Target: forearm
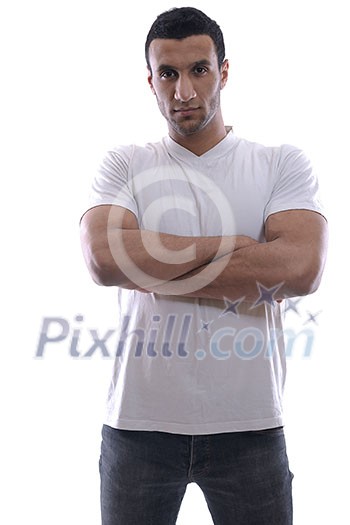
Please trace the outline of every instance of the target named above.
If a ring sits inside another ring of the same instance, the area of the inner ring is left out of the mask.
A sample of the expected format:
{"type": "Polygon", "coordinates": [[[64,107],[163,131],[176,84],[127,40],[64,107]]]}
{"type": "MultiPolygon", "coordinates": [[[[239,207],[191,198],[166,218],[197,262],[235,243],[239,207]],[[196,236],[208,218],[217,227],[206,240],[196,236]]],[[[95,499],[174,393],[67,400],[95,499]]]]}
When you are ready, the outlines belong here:
{"type": "MultiPolygon", "coordinates": [[[[262,290],[261,285],[266,289],[270,289],[272,298],[276,300],[297,295],[300,295],[291,281],[291,277],[293,273],[289,267],[287,259],[281,256],[281,252],[269,243],[266,243],[248,248],[236,253],[222,257],[227,264],[222,272],[216,277],[204,286],[195,291],[191,292],[188,296],[193,297],[217,299],[227,299],[233,301],[244,298],[245,301],[253,303],[259,299],[262,290]]],[[[216,262],[214,261],[212,270],[215,270],[215,266],[216,262]]]]}
{"type": "Polygon", "coordinates": [[[162,285],[167,282],[174,280],[216,260],[254,241],[246,237],[239,236],[213,237],[187,237],[144,230],[115,228],[104,234],[95,236],[97,244],[94,248],[97,280],[102,285],[115,285],[130,289],[143,289],[148,290],[153,287],[162,285]]]}
{"type": "Polygon", "coordinates": [[[180,295],[199,298],[238,300],[244,298],[248,302],[254,302],[258,300],[265,289],[269,289],[272,299],[278,300],[288,297],[305,295],[313,292],[317,288],[323,268],[315,268],[317,261],[313,261],[309,254],[304,251],[304,257],[300,258],[300,251],[293,246],[277,240],[269,242],[250,245],[225,256],[218,261],[214,260],[208,265],[204,265],[173,281],[171,290],[170,285],[153,290],[158,293],[175,293],[177,289],[180,295]],[[222,268],[221,272],[217,272],[219,264],[222,268]]]}

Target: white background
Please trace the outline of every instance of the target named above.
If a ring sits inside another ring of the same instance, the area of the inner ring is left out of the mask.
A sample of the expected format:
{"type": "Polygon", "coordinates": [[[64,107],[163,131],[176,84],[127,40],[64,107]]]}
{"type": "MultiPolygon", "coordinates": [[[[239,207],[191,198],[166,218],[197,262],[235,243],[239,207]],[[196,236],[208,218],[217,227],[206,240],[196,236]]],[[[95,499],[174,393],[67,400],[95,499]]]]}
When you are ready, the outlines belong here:
{"type": "MultiPolygon", "coordinates": [[[[157,15],[175,4],[153,1],[141,3],[106,0],[15,1],[2,2],[0,14],[1,83],[1,279],[1,435],[0,459],[1,493],[0,522],[12,525],[19,523],[93,525],[99,524],[99,482],[97,468],[103,407],[112,362],[96,353],[92,359],[73,359],[68,355],[73,330],[80,330],[79,349],[83,355],[91,345],[88,329],[97,328],[102,333],[113,327],[115,315],[114,290],[96,287],[87,274],[80,250],[78,221],[96,165],[107,148],[118,144],[157,140],[167,132],[147,84],[143,48],[147,31],[157,15]],[[63,342],[49,345],[42,360],[34,358],[44,317],[62,317],[69,322],[69,334],[63,342]],[[82,322],[74,320],[79,313],[85,318],[82,322]]],[[[318,324],[312,323],[317,343],[309,360],[296,352],[290,360],[286,394],[286,430],[291,468],[295,475],[294,484],[295,525],[350,522],[346,478],[350,466],[348,445],[349,355],[347,228],[349,160],[349,33],[346,1],[278,0],[238,0],[232,2],[191,2],[221,24],[231,65],[230,79],[221,99],[226,123],[233,124],[236,134],[266,144],[294,143],[309,154],[320,178],[331,231],[330,253],[323,283],[317,294],[302,301],[300,316],[290,311],[290,322],[305,326],[308,312],[318,313],[318,324]]],[[[177,525],[212,524],[203,496],[194,484],[189,486],[180,513],[177,525]]]]}

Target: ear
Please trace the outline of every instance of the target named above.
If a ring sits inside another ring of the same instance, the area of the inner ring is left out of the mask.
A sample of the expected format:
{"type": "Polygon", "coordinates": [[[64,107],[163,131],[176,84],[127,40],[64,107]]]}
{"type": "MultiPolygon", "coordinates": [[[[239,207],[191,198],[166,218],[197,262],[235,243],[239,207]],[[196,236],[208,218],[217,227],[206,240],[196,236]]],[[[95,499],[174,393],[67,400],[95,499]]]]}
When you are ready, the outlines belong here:
{"type": "Polygon", "coordinates": [[[147,80],[153,94],[155,94],[155,92],[153,84],[153,79],[151,70],[147,67],[147,80]]]}
{"type": "Polygon", "coordinates": [[[229,61],[226,59],[225,59],[221,67],[221,89],[223,89],[224,88],[226,84],[228,79],[229,61]]]}

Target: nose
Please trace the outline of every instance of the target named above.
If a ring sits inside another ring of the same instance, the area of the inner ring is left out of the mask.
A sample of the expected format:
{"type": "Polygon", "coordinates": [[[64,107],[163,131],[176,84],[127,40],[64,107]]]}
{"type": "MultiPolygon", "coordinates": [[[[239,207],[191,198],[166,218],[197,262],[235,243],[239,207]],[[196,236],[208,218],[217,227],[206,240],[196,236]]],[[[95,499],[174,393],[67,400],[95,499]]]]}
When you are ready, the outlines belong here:
{"type": "Polygon", "coordinates": [[[175,100],[182,102],[187,102],[196,97],[196,93],[194,89],[190,78],[186,75],[180,75],[177,80],[176,85],[174,96],[175,100]]]}

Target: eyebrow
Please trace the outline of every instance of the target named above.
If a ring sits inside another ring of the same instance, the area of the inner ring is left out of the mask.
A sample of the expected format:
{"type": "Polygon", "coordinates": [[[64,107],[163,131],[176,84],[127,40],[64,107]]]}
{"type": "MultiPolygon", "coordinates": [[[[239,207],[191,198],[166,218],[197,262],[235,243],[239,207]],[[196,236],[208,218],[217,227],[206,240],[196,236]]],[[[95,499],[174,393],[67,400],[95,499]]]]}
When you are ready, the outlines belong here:
{"type": "MultiPolygon", "coordinates": [[[[203,59],[198,61],[197,61],[192,64],[189,66],[191,69],[195,67],[204,66],[210,66],[211,64],[211,62],[207,59],[203,59]]],[[[157,72],[160,72],[166,70],[176,70],[178,69],[174,66],[167,64],[162,64],[157,68],[157,72]]]]}

